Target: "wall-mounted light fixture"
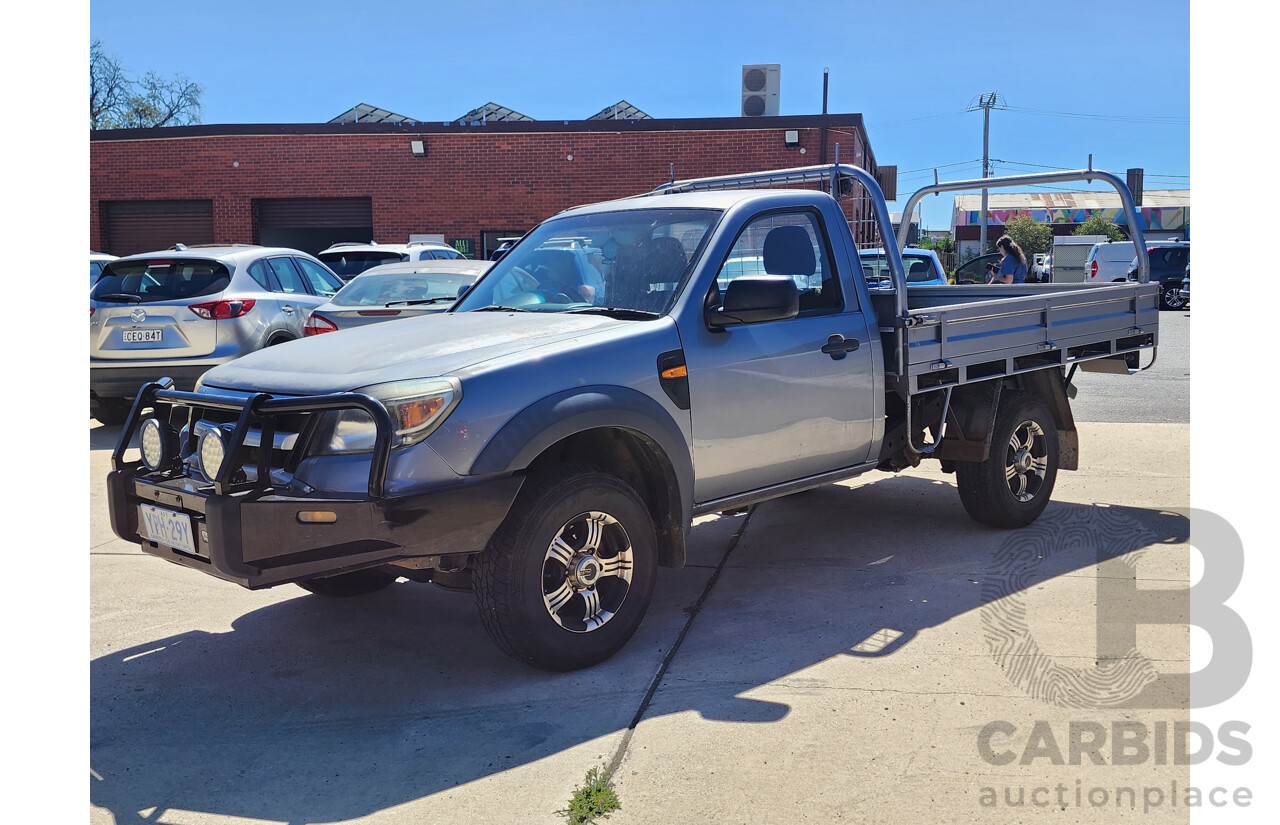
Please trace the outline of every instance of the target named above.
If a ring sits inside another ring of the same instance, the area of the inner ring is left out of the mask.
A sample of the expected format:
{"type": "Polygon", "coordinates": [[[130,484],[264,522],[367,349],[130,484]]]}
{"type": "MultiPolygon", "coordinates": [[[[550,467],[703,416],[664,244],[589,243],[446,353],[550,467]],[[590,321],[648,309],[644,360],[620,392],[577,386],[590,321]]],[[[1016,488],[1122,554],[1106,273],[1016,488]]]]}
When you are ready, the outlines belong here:
{"type": "Polygon", "coordinates": [[[426,150],[425,141],[421,140],[414,140],[410,143],[412,155],[419,158],[426,156],[426,150]]]}
{"type": "Polygon", "coordinates": [[[798,130],[788,130],[784,132],[784,142],[786,147],[793,148],[799,145],[798,130]]]}

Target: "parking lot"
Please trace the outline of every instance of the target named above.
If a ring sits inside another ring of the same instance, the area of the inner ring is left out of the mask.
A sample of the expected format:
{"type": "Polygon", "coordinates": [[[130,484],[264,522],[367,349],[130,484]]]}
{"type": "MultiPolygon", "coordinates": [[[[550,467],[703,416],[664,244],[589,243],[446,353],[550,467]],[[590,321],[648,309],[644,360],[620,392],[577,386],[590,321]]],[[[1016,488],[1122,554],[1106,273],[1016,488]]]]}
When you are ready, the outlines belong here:
{"type": "Polygon", "coordinates": [[[255,593],[166,563],[111,535],[103,480],[118,429],[91,422],[91,819],[93,823],[553,822],[592,766],[611,765],[621,806],[608,822],[1099,822],[1148,816],[1185,822],[1186,811],[1169,803],[1189,785],[1189,768],[1155,756],[1127,765],[1094,739],[1105,764],[1079,754],[1078,730],[1169,729],[1187,719],[1188,627],[1142,625],[1134,649],[1116,658],[1097,648],[1105,626],[1123,621],[1101,611],[1116,586],[1184,590],[1189,580],[1189,312],[1164,312],[1157,364],[1137,377],[1077,374],[1080,471],[1059,474],[1054,501],[1038,523],[1015,533],[981,527],[964,514],[953,481],[932,462],[895,476],[880,472],[695,522],[685,569],[660,571],[655,601],[635,638],[618,656],[588,670],[554,675],[517,665],[489,643],[469,596],[404,581],[371,596],[331,601],[289,585],[255,593]],[[1140,672],[1144,698],[1118,693],[1129,664],[1140,672]],[[1095,671],[1115,689],[1089,694],[1095,671]]]}

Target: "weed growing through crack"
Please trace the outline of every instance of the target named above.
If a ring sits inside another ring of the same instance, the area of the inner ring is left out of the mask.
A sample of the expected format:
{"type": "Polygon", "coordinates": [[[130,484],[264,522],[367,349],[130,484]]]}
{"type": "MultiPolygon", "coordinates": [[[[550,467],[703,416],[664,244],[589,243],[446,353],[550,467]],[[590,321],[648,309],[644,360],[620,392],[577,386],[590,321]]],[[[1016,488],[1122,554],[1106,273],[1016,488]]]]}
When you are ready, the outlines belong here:
{"type": "Polygon", "coordinates": [[[555,812],[565,816],[568,822],[577,825],[588,825],[596,822],[597,817],[606,818],[612,811],[620,809],[621,805],[610,782],[612,771],[593,766],[586,774],[584,785],[574,791],[567,808],[555,812]]]}

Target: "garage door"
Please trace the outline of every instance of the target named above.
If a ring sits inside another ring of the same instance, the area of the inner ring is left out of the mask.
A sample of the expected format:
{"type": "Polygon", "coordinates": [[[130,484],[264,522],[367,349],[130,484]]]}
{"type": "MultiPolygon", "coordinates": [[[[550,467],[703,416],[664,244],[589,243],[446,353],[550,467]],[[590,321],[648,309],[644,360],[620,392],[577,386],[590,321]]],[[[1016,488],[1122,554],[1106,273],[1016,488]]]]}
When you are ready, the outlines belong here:
{"type": "Polygon", "coordinates": [[[302,250],[314,254],[342,241],[366,243],[373,239],[373,227],[371,198],[316,198],[260,199],[255,200],[258,242],[267,246],[283,246],[302,250]]]}
{"type": "Polygon", "coordinates": [[[106,246],[105,251],[117,256],[167,249],[179,242],[188,245],[214,243],[212,200],[150,200],[146,201],[111,201],[103,203],[105,224],[106,246]]]}

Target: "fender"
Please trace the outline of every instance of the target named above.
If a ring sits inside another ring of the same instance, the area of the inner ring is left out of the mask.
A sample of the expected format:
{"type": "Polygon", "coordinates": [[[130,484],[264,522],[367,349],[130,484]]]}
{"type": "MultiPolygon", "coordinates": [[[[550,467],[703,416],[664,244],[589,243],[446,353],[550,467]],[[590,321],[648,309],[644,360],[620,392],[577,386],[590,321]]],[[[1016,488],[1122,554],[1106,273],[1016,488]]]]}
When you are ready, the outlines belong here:
{"type": "Polygon", "coordinates": [[[566,390],[541,399],[515,415],[492,437],[473,463],[470,474],[507,474],[525,469],[543,452],[554,444],[576,433],[599,428],[623,428],[635,431],[654,441],[664,453],[677,479],[682,512],[681,520],[686,523],[692,510],[693,472],[691,454],[683,433],[671,416],[656,400],[634,389],[609,385],[593,385],[566,390]]]}

